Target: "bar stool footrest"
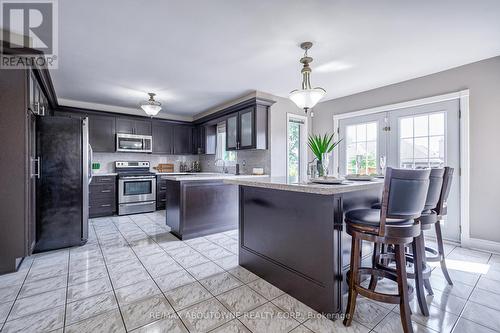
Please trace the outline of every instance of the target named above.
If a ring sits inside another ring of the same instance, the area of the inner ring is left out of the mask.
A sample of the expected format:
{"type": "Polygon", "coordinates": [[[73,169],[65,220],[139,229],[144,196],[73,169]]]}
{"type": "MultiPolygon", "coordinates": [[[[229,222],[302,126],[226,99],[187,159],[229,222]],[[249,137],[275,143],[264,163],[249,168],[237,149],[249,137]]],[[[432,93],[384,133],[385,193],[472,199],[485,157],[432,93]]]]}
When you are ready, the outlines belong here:
{"type": "MultiPolygon", "coordinates": [[[[400,303],[400,298],[399,294],[388,294],[374,291],[363,287],[359,285],[355,285],[355,290],[361,295],[370,299],[378,301],[385,303],[396,304],[400,303]]],[[[360,275],[373,275],[377,277],[386,278],[393,281],[397,283],[397,276],[391,272],[381,269],[376,269],[368,267],[359,267],[357,274],[360,275]]],[[[408,285],[408,294],[410,302],[413,298],[414,294],[414,289],[412,285],[408,285]]],[[[347,280],[349,284],[350,269],[347,273],[347,280]]]]}
{"type": "Polygon", "coordinates": [[[426,256],[426,261],[431,262],[439,262],[444,258],[442,258],[443,256],[439,254],[439,252],[434,248],[426,246],[425,248],[426,256]],[[427,253],[430,253],[431,255],[432,256],[428,256],[427,253]]]}

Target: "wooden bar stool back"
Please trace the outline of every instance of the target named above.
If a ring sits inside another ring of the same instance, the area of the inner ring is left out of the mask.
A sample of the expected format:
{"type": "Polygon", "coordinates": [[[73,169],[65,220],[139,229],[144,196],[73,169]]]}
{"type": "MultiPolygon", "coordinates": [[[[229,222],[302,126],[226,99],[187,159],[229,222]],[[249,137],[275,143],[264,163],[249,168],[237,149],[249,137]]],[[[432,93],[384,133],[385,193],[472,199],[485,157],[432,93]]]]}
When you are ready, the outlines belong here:
{"type": "Polygon", "coordinates": [[[420,224],[417,219],[421,214],[425,204],[429,183],[430,170],[411,170],[387,168],[381,204],[381,209],[358,209],[347,212],[345,219],[347,233],[352,237],[350,268],[348,273],[349,293],[344,326],[350,326],[355,311],[356,299],[358,294],[377,301],[394,304],[399,304],[402,324],[404,332],[413,332],[411,324],[411,314],[409,303],[413,294],[413,288],[407,284],[405,246],[411,244],[414,238],[419,236],[421,232],[420,224]],[[393,245],[396,264],[396,273],[374,267],[361,267],[361,241],[383,244],[393,245]],[[398,283],[398,293],[394,295],[375,291],[361,285],[361,275],[370,275],[389,279],[398,283]]]}
{"type": "MultiPolygon", "coordinates": [[[[424,316],[428,316],[429,314],[424,291],[424,285],[430,284],[429,280],[431,273],[431,269],[427,264],[425,254],[425,247],[423,230],[429,230],[438,220],[438,216],[435,209],[438,204],[441,195],[445,170],[444,168],[434,168],[430,170],[429,182],[429,186],[424,207],[422,213],[417,219],[420,224],[422,232],[414,239],[411,245],[411,253],[406,254],[406,261],[413,263],[413,271],[407,273],[407,278],[415,280],[416,292],[420,309],[424,316]]],[[[380,253],[380,246],[374,246],[373,267],[390,271],[396,273],[395,267],[390,267],[389,263],[394,260],[394,253],[389,251],[380,253]]],[[[377,283],[377,278],[373,276],[370,282],[370,289],[375,290],[377,283]]]]}
{"type": "MultiPolygon", "coordinates": [[[[439,262],[443,274],[449,285],[453,285],[453,283],[447,269],[441,228],[441,224],[440,223],[443,217],[447,215],[447,202],[452,184],[454,169],[450,167],[445,167],[444,170],[443,181],[438,202],[434,210],[436,214],[436,219],[433,224],[435,229],[436,237],[437,249],[431,247],[425,246],[426,262],[439,262]]],[[[425,287],[430,294],[433,294],[429,280],[425,280],[425,287]]],[[[432,225],[428,225],[430,230],[432,225]]]]}

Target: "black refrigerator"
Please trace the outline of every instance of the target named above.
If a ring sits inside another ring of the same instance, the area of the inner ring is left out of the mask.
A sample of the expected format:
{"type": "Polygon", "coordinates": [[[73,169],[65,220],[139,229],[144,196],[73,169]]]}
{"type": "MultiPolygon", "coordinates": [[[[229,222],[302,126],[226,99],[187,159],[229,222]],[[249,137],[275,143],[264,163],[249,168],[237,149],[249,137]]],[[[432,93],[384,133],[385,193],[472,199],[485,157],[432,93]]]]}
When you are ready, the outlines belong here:
{"type": "Polygon", "coordinates": [[[39,176],[37,184],[37,207],[36,242],[34,252],[40,252],[85,244],[88,238],[88,187],[91,177],[91,150],[88,137],[88,119],[54,116],[37,118],[37,151],[39,167],[39,176]]]}

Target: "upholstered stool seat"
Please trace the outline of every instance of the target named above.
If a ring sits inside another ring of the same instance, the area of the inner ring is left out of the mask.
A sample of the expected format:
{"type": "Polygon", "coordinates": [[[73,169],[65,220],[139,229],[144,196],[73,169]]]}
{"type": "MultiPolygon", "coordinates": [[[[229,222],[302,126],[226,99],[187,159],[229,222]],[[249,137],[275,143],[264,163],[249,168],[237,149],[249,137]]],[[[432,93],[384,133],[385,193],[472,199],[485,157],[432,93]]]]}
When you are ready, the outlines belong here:
{"type": "MultiPolygon", "coordinates": [[[[380,223],[380,209],[356,209],[346,213],[345,218],[346,222],[354,224],[368,225],[373,226],[378,226],[380,223]]],[[[415,222],[410,219],[386,218],[386,225],[397,224],[411,224],[415,222]]]]}

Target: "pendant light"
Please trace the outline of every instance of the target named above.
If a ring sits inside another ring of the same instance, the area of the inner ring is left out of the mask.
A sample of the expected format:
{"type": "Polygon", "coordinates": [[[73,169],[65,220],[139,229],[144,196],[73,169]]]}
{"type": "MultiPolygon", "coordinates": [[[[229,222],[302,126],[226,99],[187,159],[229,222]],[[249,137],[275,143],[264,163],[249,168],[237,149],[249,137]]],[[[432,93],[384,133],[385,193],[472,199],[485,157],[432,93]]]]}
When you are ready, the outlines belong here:
{"type": "Polygon", "coordinates": [[[308,56],[308,50],[313,46],[312,42],[303,42],[300,46],[305,52],[303,57],[299,60],[303,65],[301,72],[303,77],[302,82],[302,88],[290,92],[289,97],[298,107],[304,109],[305,113],[314,106],[322,99],[326,92],[323,88],[318,87],[314,88],[311,87],[310,78],[310,74],[312,71],[309,65],[313,60],[313,58],[308,56]]]}
{"type": "Polygon", "coordinates": [[[151,117],[155,116],[160,112],[161,108],[161,103],[157,101],[154,100],[155,93],[148,93],[149,97],[150,96],[149,100],[145,101],[141,106],[145,113],[151,117]]]}

